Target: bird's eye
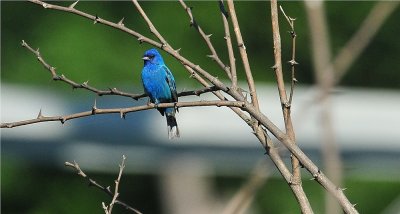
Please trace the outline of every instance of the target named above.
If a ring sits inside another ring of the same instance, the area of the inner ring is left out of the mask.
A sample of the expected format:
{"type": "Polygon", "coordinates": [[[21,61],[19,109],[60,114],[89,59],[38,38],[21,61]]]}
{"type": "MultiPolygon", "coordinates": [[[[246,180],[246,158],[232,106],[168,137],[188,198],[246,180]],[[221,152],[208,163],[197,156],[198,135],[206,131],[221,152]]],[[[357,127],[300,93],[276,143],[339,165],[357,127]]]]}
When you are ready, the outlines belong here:
{"type": "Polygon", "coordinates": [[[148,58],[154,58],[156,56],[152,54],[148,56],[150,57],[148,58]]]}

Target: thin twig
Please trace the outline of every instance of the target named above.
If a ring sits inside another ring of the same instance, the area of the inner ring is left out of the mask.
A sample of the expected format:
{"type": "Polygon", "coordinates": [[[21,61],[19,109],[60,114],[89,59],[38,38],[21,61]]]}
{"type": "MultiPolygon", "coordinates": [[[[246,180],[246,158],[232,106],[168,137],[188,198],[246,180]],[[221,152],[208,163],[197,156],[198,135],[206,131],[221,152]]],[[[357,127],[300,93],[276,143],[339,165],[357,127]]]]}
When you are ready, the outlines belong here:
{"type": "MultiPolygon", "coordinates": [[[[283,76],[281,56],[281,41],[280,37],[278,16],[277,1],[273,0],[271,2],[271,16],[273,37],[274,49],[274,55],[275,63],[274,68],[281,104],[284,120],[287,137],[295,144],[295,135],[293,126],[291,118],[291,106],[288,101],[285,88],[283,76]]],[[[293,176],[290,183],[294,187],[293,191],[300,206],[302,213],[313,213],[313,211],[306,195],[302,188],[302,186],[299,160],[292,154],[291,157],[292,166],[292,170],[293,176]]],[[[292,67],[292,75],[294,75],[294,67],[292,67]]]]}
{"type": "Polygon", "coordinates": [[[1,123],[0,128],[11,128],[19,126],[37,123],[52,121],[58,121],[63,124],[67,121],[73,119],[91,116],[98,114],[120,114],[122,119],[126,117],[124,116],[128,113],[147,110],[157,108],[164,108],[173,107],[177,108],[182,107],[205,106],[215,106],[219,107],[224,106],[242,108],[245,102],[239,101],[230,101],[217,100],[213,101],[201,101],[187,102],[165,103],[161,103],[157,105],[150,103],[146,105],[137,106],[125,108],[115,108],[105,109],[97,108],[96,103],[92,108],[92,110],[63,116],[44,116],[41,112],[36,119],[27,120],[15,122],[5,123],[1,123]]]}
{"type": "Polygon", "coordinates": [[[227,0],[228,4],[229,12],[234,29],[234,30],[236,37],[237,43],[243,64],[249,89],[252,102],[252,103],[258,111],[259,109],[259,105],[256,90],[255,85],[250,66],[248,59],[246,48],[242,37],[239,25],[237,18],[233,0],[227,0]]]}
{"type": "MultiPolygon", "coordinates": [[[[114,197],[114,195],[109,188],[107,188],[101,185],[93,179],[91,178],[83,172],[77,162],[73,161],[73,163],[69,162],[65,162],[64,166],[69,167],[75,169],[78,175],[84,178],[89,182],[89,186],[93,186],[101,190],[111,197],[114,197]]],[[[141,212],[134,208],[124,202],[121,201],[117,199],[115,200],[115,204],[118,204],[122,206],[126,209],[134,212],[137,214],[142,214],[141,212]]]]}
{"type": "Polygon", "coordinates": [[[143,10],[139,4],[137,0],[132,0],[132,1],[136,8],[139,12],[141,15],[145,20],[149,27],[151,32],[152,33],[159,39],[162,44],[160,47],[162,50],[165,47],[171,47],[163,37],[158,31],[147,16],[145,12],[143,10]]]}
{"type": "Polygon", "coordinates": [[[207,56],[209,57],[217,63],[226,73],[230,80],[231,79],[232,81],[231,71],[230,73],[230,68],[223,63],[219,57],[212,43],[210,38],[212,34],[206,35],[202,29],[195,20],[193,15],[191,7],[188,7],[183,0],[179,0],[179,1],[183,8],[187,13],[190,19],[190,26],[193,26],[199,33],[203,39],[206,43],[208,47],[212,54],[207,56]]]}
{"type": "MultiPolygon", "coordinates": [[[[119,173],[117,179],[115,181],[115,185],[114,194],[111,202],[108,207],[108,211],[106,208],[106,214],[111,214],[112,212],[113,207],[116,202],[116,201],[119,196],[119,186],[123,170],[125,167],[125,162],[126,158],[124,154],[122,157],[122,161],[120,165],[119,166],[119,173]]],[[[106,207],[103,201],[103,208],[106,207]]]]}
{"type": "Polygon", "coordinates": [[[233,50],[232,42],[230,34],[230,31],[228,19],[229,16],[227,11],[226,10],[224,5],[223,0],[219,0],[219,5],[221,13],[224,26],[225,35],[224,39],[225,38],[227,46],[229,58],[230,66],[231,77],[232,84],[231,88],[234,90],[238,89],[237,88],[237,78],[236,67],[235,58],[233,50]]]}
{"type": "MultiPolygon", "coordinates": [[[[88,85],[88,81],[84,82],[85,83],[80,84],[68,78],[63,74],[59,75],[54,67],[47,63],[45,59],[43,58],[38,50],[34,50],[29,44],[22,40],[22,46],[26,48],[36,56],[38,60],[46,69],[50,71],[53,80],[57,81],[61,81],[72,86],[73,89],[85,89],[95,93],[99,96],[108,95],[115,95],[127,97],[137,100],[148,96],[145,93],[141,94],[134,94],[121,91],[115,88],[111,88],[108,90],[100,90],[92,86],[88,85]]],[[[212,86],[201,89],[189,91],[185,91],[178,93],[178,97],[194,95],[199,96],[202,94],[219,90],[216,86],[212,86]]]]}
{"type": "Polygon", "coordinates": [[[297,79],[295,77],[295,66],[298,64],[295,58],[296,54],[296,41],[297,35],[295,31],[294,23],[295,19],[290,17],[286,15],[281,5],[280,8],[280,9],[283,14],[288,22],[291,28],[291,31],[289,32],[292,38],[292,57],[290,61],[288,61],[291,67],[291,85],[289,98],[288,103],[289,107],[292,103],[292,101],[294,92],[295,84],[297,83],[297,79]]]}

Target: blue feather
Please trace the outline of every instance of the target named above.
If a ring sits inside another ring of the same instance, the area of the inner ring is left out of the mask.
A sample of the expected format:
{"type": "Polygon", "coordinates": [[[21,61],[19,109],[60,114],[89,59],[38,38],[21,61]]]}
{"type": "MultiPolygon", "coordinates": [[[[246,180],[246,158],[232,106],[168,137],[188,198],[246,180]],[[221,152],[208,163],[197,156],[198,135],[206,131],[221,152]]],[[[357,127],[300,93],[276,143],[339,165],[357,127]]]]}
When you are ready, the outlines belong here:
{"type": "MultiPolygon", "coordinates": [[[[145,52],[143,58],[144,62],[144,66],[142,70],[142,81],[145,92],[150,98],[150,101],[155,104],[164,103],[177,102],[178,98],[176,88],[175,80],[169,68],[165,64],[163,58],[157,50],[153,48],[145,52]]],[[[158,110],[163,116],[166,115],[167,119],[168,133],[170,139],[180,136],[175,116],[176,110],[175,108],[158,108],[158,110]]]]}

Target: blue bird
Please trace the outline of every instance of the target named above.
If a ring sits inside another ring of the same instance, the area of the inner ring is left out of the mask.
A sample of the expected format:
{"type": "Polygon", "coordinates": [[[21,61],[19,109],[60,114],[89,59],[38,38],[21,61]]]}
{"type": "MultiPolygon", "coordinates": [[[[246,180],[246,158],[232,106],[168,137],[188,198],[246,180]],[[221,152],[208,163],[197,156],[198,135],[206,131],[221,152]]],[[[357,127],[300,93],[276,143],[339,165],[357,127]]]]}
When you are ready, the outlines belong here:
{"type": "MultiPolygon", "coordinates": [[[[153,48],[146,51],[142,59],[144,60],[144,65],[141,76],[144,89],[146,94],[150,97],[150,101],[157,105],[160,103],[164,103],[177,102],[178,100],[175,81],[173,76],[171,72],[164,62],[163,58],[157,50],[153,48]]],[[[176,109],[174,107],[170,108],[156,108],[161,114],[162,116],[166,115],[168,129],[168,133],[169,139],[176,138],[180,136],[175,116],[176,109]]]]}

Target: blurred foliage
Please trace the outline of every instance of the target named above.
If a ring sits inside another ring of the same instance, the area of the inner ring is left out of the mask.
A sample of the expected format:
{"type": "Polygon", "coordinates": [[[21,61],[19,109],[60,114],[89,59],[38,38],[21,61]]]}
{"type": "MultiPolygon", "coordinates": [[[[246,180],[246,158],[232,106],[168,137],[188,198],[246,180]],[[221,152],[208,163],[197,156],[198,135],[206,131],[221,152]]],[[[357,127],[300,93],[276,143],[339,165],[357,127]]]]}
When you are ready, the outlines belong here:
{"type": "MultiPolygon", "coordinates": [[[[150,46],[146,44],[140,45],[136,39],[126,34],[75,15],[53,10],[46,10],[39,6],[26,2],[5,2],[1,1],[1,31],[2,81],[15,83],[48,85],[52,88],[63,88],[50,80],[49,75],[35,59],[33,55],[19,45],[23,39],[33,47],[40,47],[41,53],[50,64],[56,67],[59,72],[78,82],[90,81],[92,85],[100,87],[116,87],[127,84],[141,88],[140,77],[142,63],[141,56],[150,46]]],[[[400,43],[396,41],[400,30],[397,26],[400,14],[395,12],[388,20],[369,46],[352,67],[342,84],[352,86],[400,88],[400,73],[395,65],[400,49],[400,43]]],[[[182,48],[181,53],[188,58],[222,79],[227,78],[216,64],[206,57],[209,52],[204,42],[194,28],[190,28],[187,15],[179,3],[164,1],[150,1],[140,3],[158,29],[174,48],[182,48]]],[[[269,6],[266,2],[245,2],[236,2],[238,16],[253,72],[257,81],[273,81],[273,75],[270,68],[273,64],[271,30],[269,6]]],[[[327,2],[327,12],[332,48],[336,54],[356,30],[374,4],[374,2],[327,2]]],[[[77,8],[81,10],[115,22],[124,17],[126,26],[154,39],[142,18],[129,1],[115,2],[87,2],[78,2],[77,8]]],[[[308,27],[303,2],[281,2],[287,14],[297,18],[296,29],[298,36],[297,49],[298,63],[298,80],[303,84],[313,84],[313,78],[308,27]]],[[[192,10],[196,20],[207,34],[213,34],[212,41],[224,62],[228,63],[221,16],[216,2],[186,2],[195,9],[192,10]]],[[[188,78],[188,74],[178,61],[164,53],[167,63],[173,71],[178,80],[178,88],[182,89],[187,86],[198,85],[188,78]]],[[[282,16],[281,23],[284,62],[290,58],[291,44],[290,37],[286,32],[289,28],[282,16]]],[[[244,77],[239,55],[236,51],[240,80],[244,77]]],[[[57,2],[65,7],[72,2],[57,2]]]]}

